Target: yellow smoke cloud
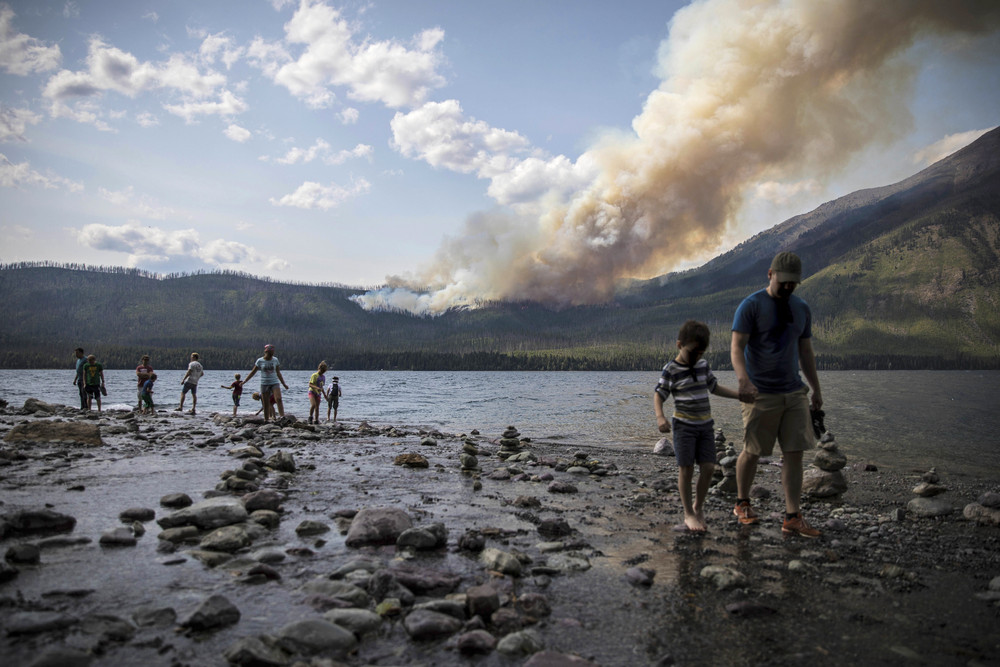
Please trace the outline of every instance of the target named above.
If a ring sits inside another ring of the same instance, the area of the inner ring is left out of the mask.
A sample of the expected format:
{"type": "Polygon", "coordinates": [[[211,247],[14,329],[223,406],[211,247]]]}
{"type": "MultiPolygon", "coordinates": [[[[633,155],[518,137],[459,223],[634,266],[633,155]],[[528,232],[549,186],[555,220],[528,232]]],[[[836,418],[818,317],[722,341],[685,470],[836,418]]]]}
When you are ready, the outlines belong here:
{"type": "Polygon", "coordinates": [[[621,278],[657,276],[715,249],[742,205],[744,195],[761,182],[823,178],[834,173],[862,148],[896,140],[912,123],[907,107],[914,71],[901,55],[924,31],[943,35],[994,31],[1000,24],[1000,3],[993,1],[879,0],[702,0],[677,11],[659,53],[661,85],[649,95],[628,136],[606,137],[581,158],[595,165],[593,181],[566,199],[553,199],[542,214],[530,217],[492,212],[471,216],[460,236],[446,241],[415,283],[394,279],[390,287],[357,298],[365,308],[398,308],[418,313],[436,313],[493,299],[535,300],[561,306],[608,301],[621,278]],[[413,283],[428,287],[420,293],[413,292],[413,283]]]}

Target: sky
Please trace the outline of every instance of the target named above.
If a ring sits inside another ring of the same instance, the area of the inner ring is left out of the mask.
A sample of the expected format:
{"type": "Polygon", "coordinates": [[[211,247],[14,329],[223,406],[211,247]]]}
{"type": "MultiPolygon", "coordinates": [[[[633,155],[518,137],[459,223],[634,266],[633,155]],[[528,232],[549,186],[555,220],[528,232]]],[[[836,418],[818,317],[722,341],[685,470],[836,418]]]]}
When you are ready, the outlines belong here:
{"type": "Polygon", "coordinates": [[[870,2],[866,0],[731,0],[590,2],[582,0],[429,1],[219,0],[16,0],[0,5],[0,262],[45,261],[139,268],[160,274],[224,269],[295,282],[344,284],[372,290],[357,303],[429,313],[497,298],[533,299],[558,305],[602,302],[624,278],[647,278],[698,265],[763,230],[853,190],[897,182],[972,141],[1000,123],[1000,4],[987,0],[870,2]]]}

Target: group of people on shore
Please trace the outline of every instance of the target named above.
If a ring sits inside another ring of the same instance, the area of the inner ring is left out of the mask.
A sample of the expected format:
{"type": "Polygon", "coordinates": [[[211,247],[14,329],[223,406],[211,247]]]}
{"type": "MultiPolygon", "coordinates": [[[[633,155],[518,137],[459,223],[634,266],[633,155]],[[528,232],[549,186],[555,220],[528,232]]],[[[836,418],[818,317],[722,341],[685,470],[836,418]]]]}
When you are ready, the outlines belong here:
{"type": "Polygon", "coordinates": [[[800,257],[788,251],[776,254],[768,270],[768,286],[746,297],[735,311],[729,355],[739,384],[737,390],[720,386],[703,356],[709,345],[709,326],[692,319],[683,324],[677,337],[677,356],[665,365],[654,394],[654,411],[660,433],[673,432],[674,450],[679,470],[678,483],[686,529],[695,533],[707,530],[703,509],[716,461],[715,434],[708,393],[742,401],[744,446],[736,465],[737,498],[733,513],[741,525],[754,525],[760,520],[749,499],[760,456],[770,456],[777,440],[783,457],[781,477],[786,507],[782,533],[815,539],[821,532],[810,525],[800,512],[804,451],[812,449],[823,425],[823,401],[812,342],[810,308],[804,300],[792,293],[801,281],[802,267],[800,257]],[[672,396],[674,400],[673,420],[667,420],[662,406],[672,396]],[[693,499],[691,488],[695,463],[700,469],[693,499]]]}
{"type": "MultiPolygon", "coordinates": [[[[263,404],[256,414],[263,412],[265,421],[285,416],[281,388],[289,389],[281,373],[279,360],[274,356],[275,348],[271,343],[264,347],[264,354],[258,359],[244,381],[238,372],[230,385],[220,385],[232,392],[234,417],[240,405],[244,385],[259,371],[261,375],[259,392],[253,392],[252,397],[263,404]]],[[[101,395],[107,395],[102,364],[97,362],[95,355],[85,356],[83,348],[76,348],[75,353],[77,359],[74,383],[79,389],[82,410],[91,410],[93,401],[96,397],[98,411],[101,411],[101,395]]],[[[323,361],[310,378],[308,393],[310,404],[309,423],[320,423],[320,398],[327,403],[327,422],[332,411],[335,423],[342,393],[338,377],[334,376],[328,388],[325,375],[328,368],[327,362],[323,361]]],[[[150,364],[150,355],[143,355],[136,369],[137,389],[137,411],[152,413],[156,411],[153,396],[157,376],[150,364]]],[[[185,374],[181,381],[182,387],[179,404],[175,411],[183,411],[187,394],[191,393],[191,407],[188,414],[196,414],[198,382],[205,373],[198,352],[193,352],[185,374]]]]}
{"type": "MultiPolygon", "coordinates": [[[[705,532],[704,504],[716,462],[714,425],[708,394],[741,400],[745,442],[736,464],[737,500],[732,512],[742,526],[759,523],[759,516],[750,503],[750,494],[760,457],[771,455],[776,441],[780,446],[783,460],[781,476],[786,508],[782,533],[815,539],[821,532],[809,525],[800,511],[804,452],[814,447],[823,423],[823,401],[812,342],[810,307],[793,292],[801,281],[802,266],[800,257],[787,251],[776,254],[767,272],[768,285],[745,298],[737,308],[732,325],[730,356],[739,386],[736,390],[720,386],[703,355],[709,347],[710,327],[696,320],[686,321],[677,335],[677,356],[666,364],[654,392],[654,411],[660,433],[673,433],[673,444],[679,470],[678,481],[686,528],[693,532],[705,532]],[[664,403],[672,397],[675,405],[671,421],[664,415],[664,403]],[[700,474],[693,495],[691,487],[696,463],[700,474]]],[[[235,416],[245,383],[260,371],[260,390],[252,398],[261,400],[265,421],[285,416],[281,388],[288,389],[272,344],[267,344],[244,381],[238,373],[231,384],[220,387],[232,391],[235,416]]],[[[341,390],[337,376],[326,386],[327,363],[323,361],[309,379],[309,424],[319,423],[321,401],[327,401],[327,419],[336,422],[341,390]]],[[[106,395],[102,364],[78,347],[75,383],[80,387],[81,409],[89,409],[95,397],[100,411],[102,395],[106,395]]],[[[136,370],[139,410],[153,411],[153,386],[157,378],[145,354],[136,370]]],[[[182,383],[179,411],[183,410],[186,394],[192,393],[190,414],[196,414],[197,385],[204,372],[197,353],[193,353],[182,383]]]]}

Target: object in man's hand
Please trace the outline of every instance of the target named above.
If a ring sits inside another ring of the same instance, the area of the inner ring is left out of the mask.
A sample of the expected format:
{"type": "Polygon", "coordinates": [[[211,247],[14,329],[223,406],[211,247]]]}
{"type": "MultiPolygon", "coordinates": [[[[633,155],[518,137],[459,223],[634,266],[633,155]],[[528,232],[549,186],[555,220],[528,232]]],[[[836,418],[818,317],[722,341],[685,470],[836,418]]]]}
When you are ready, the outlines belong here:
{"type": "Polygon", "coordinates": [[[821,409],[817,410],[809,410],[816,439],[820,438],[826,431],[825,424],[824,425],[825,412],[821,409]]]}

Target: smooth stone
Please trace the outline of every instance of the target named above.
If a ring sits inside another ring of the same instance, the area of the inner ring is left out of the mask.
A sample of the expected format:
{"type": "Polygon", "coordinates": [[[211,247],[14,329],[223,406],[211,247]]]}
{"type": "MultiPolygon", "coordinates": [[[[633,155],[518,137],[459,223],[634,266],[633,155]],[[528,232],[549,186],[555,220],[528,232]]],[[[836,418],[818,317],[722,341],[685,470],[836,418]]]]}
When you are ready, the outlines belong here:
{"type": "Polygon", "coordinates": [[[277,637],[280,644],[289,646],[296,652],[312,655],[322,653],[331,653],[339,657],[344,657],[357,646],[357,640],[353,632],[326,620],[318,619],[307,619],[288,624],[278,631],[277,637]]]}
{"type": "Polygon", "coordinates": [[[916,495],[922,497],[933,497],[948,491],[947,487],[937,484],[923,482],[917,486],[911,491],[916,495]]]}
{"type": "Polygon", "coordinates": [[[156,521],[163,528],[171,528],[186,525],[193,525],[204,530],[219,528],[223,526],[245,522],[248,517],[248,513],[240,500],[229,496],[221,496],[206,500],[176,511],[156,521]]]}
{"type": "Polygon", "coordinates": [[[34,533],[57,532],[70,532],[75,526],[77,521],[74,517],[56,512],[49,509],[29,509],[3,515],[0,519],[0,538],[9,533],[34,533]]]}
{"type": "Polygon", "coordinates": [[[99,544],[103,546],[115,547],[134,546],[137,544],[137,540],[131,528],[129,527],[119,527],[112,530],[103,532],[99,540],[99,544]]]}
{"type": "Polygon", "coordinates": [[[497,645],[497,639],[490,633],[482,629],[477,629],[464,633],[457,638],[456,645],[459,651],[464,654],[488,654],[494,651],[497,645]]]}
{"type": "Polygon", "coordinates": [[[358,608],[366,608],[370,600],[369,594],[355,585],[342,581],[331,580],[325,577],[321,576],[308,582],[301,587],[304,592],[321,595],[347,602],[350,606],[358,608]]]}
{"type": "Polygon", "coordinates": [[[409,613],[403,620],[403,625],[406,631],[412,639],[417,640],[435,639],[451,635],[462,629],[463,622],[444,613],[423,609],[418,609],[409,613]]]}
{"type": "Polygon", "coordinates": [[[480,554],[479,560],[489,569],[514,576],[520,576],[522,568],[521,562],[513,555],[502,551],[493,547],[490,547],[483,550],[480,554]]]}
{"type": "Polygon", "coordinates": [[[283,498],[282,494],[276,491],[269,489],[262,489],[243,496],[242,501],[248,513],[252,513],[258,510],[268,510],[274,512],[279,512],[283,498]]]}
{"type": "Polygon", "coordinates": [[[367,508],[360,511],[353,519],[345,541],[346,546],[357,547],[368,545],[377,545],[394,544],[402,532],[412,527],[412,520],[403,510],[396,508],[367,508]]]}
{"type": "Polygon", "coordinates": [[[296,527],[295,532],[300,536],[309,536],[322,534],[331,531],[329,525],[315,520],[304,520],[296,527]]]}
{"type": "Polygon", "coordinates": [[[828,449],[824,448],[817,451],[813,460],[813,464],[822,470],[829,472],[839,471],[845,467],[847,463],[847,457],[836,449],[828,449]]]}
{"type": "Polygon", "coordinates": [[[169,627],[175,623],[177,615],[174,609],[170,607],[158,607],[154,605],[148,605],[135,610],[132,615],[132,620],[137,626],[144,627],[169,627]]]}
{"type": "Polygon", "coordinates": [[[576,486],[570,483],[556,480],[550,483],[547,488],[550,493],[577,493],[578,489],[576,486]]]}
{"type": "Polygon", "coordinates": [[[123,511],[119,514],[119,519],[125,522],[130,522],[135,521],[144,522],[152,520],[155,518],[155,510],[148,508],[130,508],[123,511]]]}
{"type": "Polygon", "coordinates": [[[947,500],[935,497],[917,497],[910,500],[907,504],[907,511],[914,516],[921,518],[930,518],[944,516],[953,513],[953,507],[947,500]]]}
{"type": "Polygon", "coordinates": [[[245,528],[240,525],[233,525],[229,526],[224,526],[213,531],[204,537],[200,543],[199,548],[214,551],[220,551],[230,553],[237,551],[249,545],[251,540],[245,528]]]}
{"type": "Polygon", "coordinates": [[[745,585],[747,578],[740,572],[728,567],[717,565],[711,565],[703,568],[700,572],[700,576],[711,581],[718,591],[725,590],[745,585]]]}
{"type": "Polygon", "coordinates": [[[237,623],[241,616],[239,609],[225,597],[217,594],[211,596],[198,605],[191,613],[180,622],[180,626],[186,628],[197,631],[208,630],[219,628],[237,623]]]}
{"type": "Polygon", "coordinates": [[[425,469],[429,467],[429,462],[425,457],[417,453],[404,453],[395,457],[394,461],[394,465],[412,468],[416,468],[425,469]]]}
{"type": "Polygon", "coordinates": [[[256,637],[245,637],[236,641],[225,650],[223,656],[229,664],[239,667],[283,667],[291,662],[289,656],[277,646],[271,645],[256,637]]]}
{"type": "Polygon", "coordinates": [[[469,617],[478,616],[484,618],[488,618],[501,607],[500,602],[499,595],[495,588],[487,584],[473,586],[466,590],[466,603],[469,617]]]}
{"type": "Polygon", "coordinates": [[[589,561],[585,556],[575,553],[557,553],[548,558],[547,562],[547,566],[559,572],[567,573],[574,572],[582,572],[590,569],[591,565],[589,561]]]}
{"type": "Polygon", "coordinates": [[[511,657],[530,655],[538,652],[544,649],[544,643],[539,634],[534,631],[529,629],[511,633],[505,636],[498,642],[496,651],[511,657]]]}
{"type": "Polygon", "coordinates": [[[378,631],[382,624],[383,620],[381,616],[367,609],[346,608],[348,609],[334,609],[325,613],[324,617],[327,621],[344,628],[360,636],[378,631]]]}
{"type": "Polygon", "coordinates": [[[191,506],[193,503],[192,499],[186,493],[175,493],[163,496],[160,500],[161,506],[172,508],[182,508],[191,506]]]}
{"type": "Polygon", "coordinates": [[[637,586],[650,587],[653,583],[656,571],[650,568],[634,567],[627,569],[625,575],[629,583],[637,586]]]}
{"type": "Polygon", "coordinates": [[[21,635],[36,634],[53,630],[60,630],[76,624],[79,620],[60,612],[46,611],[30,612],[16,612],[5,619],[5,630],[8,635],[21,635]]]}
{"type": "Polygon", "coordinates": [[[806,495],[821,498],[839,496],[847,491],[848,486],[841,470],[827,471],[814,468],[807,468],[803,474],[802,492],[806,495]]]}
{"type": "Polygon", "coordinates": [[[964,507],[963,515],[966,519],[983,525],[1000,526],[1000,509],[987,507],[977,503],[972,503],[964,507]]]}
{"type": "Polygon", "coordinates": [[[101,448],[105,444],[101,437],[100,427],[96,424],[74,421],[63,422],[59,421],[33,421],[17,423],[5,436],[4,441],[12,443],[47,442],[68,442],[101,448]]]}

